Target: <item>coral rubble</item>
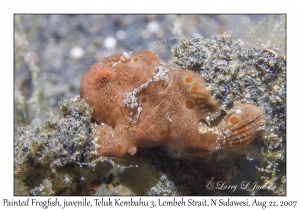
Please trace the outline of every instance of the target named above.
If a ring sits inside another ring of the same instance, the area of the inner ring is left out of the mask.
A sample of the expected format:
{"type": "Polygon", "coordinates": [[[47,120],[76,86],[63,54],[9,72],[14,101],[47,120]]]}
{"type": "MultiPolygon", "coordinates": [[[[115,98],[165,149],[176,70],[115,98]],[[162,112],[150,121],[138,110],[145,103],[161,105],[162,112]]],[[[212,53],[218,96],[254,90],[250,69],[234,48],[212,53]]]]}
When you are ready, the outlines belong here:
{"type": "Polygon", "coordinates": [[[34,195],[52,195],[57,193],[71,185],[77,175],[71,172],[77,163],[89,163],[93,156],[94,147],[92,142],[93,138],[92,132],[93,126],[90,121],[92,109],[82,100],[76,97],[68,100],[62,99],[59,103],[58,114],[49,113],[49,119],[45,121],[43,125],[35,128],[27,127],[22,127],[16,126],[14,155],[15,169],[15,175],[19,180],[23,180],[24,184],[30,188],[30,193],[34,195]],[[39,179],[44,179],[41,183],[39,179]],[[70,167],[69,171],[65,169],[70,167]],[[49,179],[54,176],[54,178],[49,179]]]}
{"type": "Polygon", "coordinates": [[[177,45],[173,46],[172,53],[177,59],[176,63],[179,67],[192,69],[196,71],[204,77],[213,96],[221,101],[224,110],[228,110],[236,104],[243,103],[252,103],[264,109],[266,122],[265,131],[260,134],[259,141],[255,143],[260,145],[260,150],[264,155],[261,171],[263,173],[261,178],[267,182],[277,181],[281,187],[281,177],[285,176],[285,150],[286,128],[286,58],[284,54],[280,53],[275,45],[266,46],[262,44],[258,47],[250,47],[242,40],[233,40],[229,34],[225,34],[207,39],[197,36],[187,38],[183,37],[177,45]],[[268,162],[272,163],[270,168],[268,162]],[[276,168],[280,166],[280,169],[276,168]]]}

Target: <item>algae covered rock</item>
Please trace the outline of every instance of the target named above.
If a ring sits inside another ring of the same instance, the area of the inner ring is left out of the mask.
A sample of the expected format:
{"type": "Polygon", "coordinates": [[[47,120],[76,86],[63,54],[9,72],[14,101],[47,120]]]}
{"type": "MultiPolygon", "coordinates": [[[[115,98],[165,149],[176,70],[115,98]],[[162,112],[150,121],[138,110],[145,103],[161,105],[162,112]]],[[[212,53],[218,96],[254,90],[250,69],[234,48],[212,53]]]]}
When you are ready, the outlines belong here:
{"type": "Polygon", "coordinates": [[[286,56],[274,45],[249,46],[242,39],[236,40],[232,39],[231,35],[224,33],[225,34],[206,39],[200,36],[188,37],[182,37],[179,43],[172,47],[172,52],[176,59],[175,63],[180,67],[193,69],[203,76],[207,82],[212,95],[221,101],[223,109],[227,111],[235,105],[239,103],[251,103],[256,105],[263,109],[265,114],[266,125],[254,143],[255,148],[252,149],[250,159],[261,162],[258,166],[259,174],[262,185],[277,185],[277,191],[272,192],[275,194],[284,195],[285,177],[285,152],[286,130],[286,56]]]}
{"type": "Polygon", "coordinates": [[[44,165],[48,165],[52,168],[63,166],[67,164],[78,162],[87,162],[93,153],[93,146],[91,142],[92,138],[91,132],[92,128],[92,124],[90,123],[91,111],[92,111],[85,103],[85,102],[77,98],[75,98],[68,100],[62,99],[59,103],[58,115],[49,114],[49,117],[41,127],[33,128],[29,127],[17,127],[17,131],[15,134],[15,163],[21,165],[28,165],[28,167],[35,167],[39,164],[44,165]]]}
{"type": "Polygon", "coordinates": [[[40,179],[47,177],[41,184],[42,191],[31,189],[31,193],[37,195],[53,195],[52,184],[48,176],[52,173],[57,174],[55,178],[57,183],[61,178],[60,185],[67,185],[72,183],[72,175],[65,174],[64,177],[58,178],[60,176],[55,172],[61,168],[74,165],[78,162],[87,163],[93,155],[94,148],[92,142],[93,137],[91,133],[93,126],[90,122],[91,114],[92,109],[82,100],[77,97],[68,100],[62,99],[58,105],[58,114],[49,113],[49,119],[46,120],[43,125],[33,128],[29,126],[25,127],[16,127],[15,140],[14,160],[15,164],[15,175],[20,179],[24,179],[26,184],[32,188],[40,182],[40,179]]]}

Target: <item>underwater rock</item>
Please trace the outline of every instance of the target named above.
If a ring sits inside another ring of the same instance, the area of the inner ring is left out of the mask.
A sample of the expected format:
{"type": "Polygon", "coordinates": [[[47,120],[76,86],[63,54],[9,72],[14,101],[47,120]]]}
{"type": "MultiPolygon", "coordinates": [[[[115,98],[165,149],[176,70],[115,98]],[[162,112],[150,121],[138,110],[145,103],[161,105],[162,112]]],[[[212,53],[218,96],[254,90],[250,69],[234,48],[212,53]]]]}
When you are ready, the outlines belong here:
{"type": "Polygon", "coordinates": [[[172,54],[176,59],[175,63],[181,68],[188,68],[194,70],[203,76],[212,95],[222,103],[222,109],[226,111],[230,110],[235,104],[248,103],[254,104],[264,110],[265,116],[265,124],[264,131],[260,132],[258,136],[254,141],[255,149],[252,149],[247,158],[253,161],[257,161],[258,176],[263,184],[276,184],[277,188],[275,192],[261,191],[255,194],[264,195],[285,195],[286,191],[285,186],[285,181],[280,181],[286,179],[286,163],[285,161],[286,149],[286,56],[279,47],[273,44],[275,40],[270,37],[270,42],[256,46],[250,46],[246,41],[239,39],[233,39],[229,33],[224,34],[208,38],[204,38],[199,36],[187,37],[181,37],[179,42],[172,47],[172,54]]]}
{"type": "MultiPolygon", "coordinates": [[[[84,173],[82,171],[83,167],[87,168],[85,164],[89,164],[94,167],[93,160],[95,160],[95,148],[92,140],[94,139],[92,131],[94,126],[91,122],[91,108],[78,96],[71,99],[62,99],[58,104],[58,113],[48,113],[48,119],[42,125],[35,127],[22,127],[16,126],[14,156],[15,176],[17,185],[15,191],[16,195],[57,195],[68,189],[72,188],[74,192],[69,192],[65,194],[77,193],[73,185],[78,186],[84,173]],[[26,190],[18,190],[23,188],[26,190]]],[[[100,162],[110,162],[104,157],[96,160],[100,162]]],[[[84,170],[92,170],[92,166],[89,168],[84,170]]],[[[108,164],[111,168],[113,164],[108,164]]]]}

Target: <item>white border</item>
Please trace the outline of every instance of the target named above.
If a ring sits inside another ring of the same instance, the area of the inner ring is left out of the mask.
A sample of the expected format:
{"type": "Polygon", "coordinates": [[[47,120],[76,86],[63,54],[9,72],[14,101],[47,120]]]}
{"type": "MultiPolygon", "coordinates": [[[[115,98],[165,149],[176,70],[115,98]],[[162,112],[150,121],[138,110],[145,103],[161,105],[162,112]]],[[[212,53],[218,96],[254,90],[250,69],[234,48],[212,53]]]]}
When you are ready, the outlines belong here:
{"type": "MultiPolygon", "coordinates": [[[[13,14],[18,13],[119,13],[205,13],[275,13],[287,13],[287,88],[288,92],[287,105],[287,197],[229,197],[233,200],[249,199],[270,200],[299,200],[297,191],[300,187],[298,177],[300,173],[299,166],[299,144],[300,140],[297,133],[299,124],[299,88],[300,68],[298,63],[299,59],[299,17],[296,3],[270,0],[266,1],[259,0],[245,1],[236,0],[234,1],[178,1],[177,5],[174,1],[158,1],[154,0],[150,1],[83,1],[79,2],[71,1],[56,1],[58,0],[44,1],[20,1],[10,1],[2,2],[0,23],[1,29],[0,37],[1,47],[1,94],[2,98],[1,103],[1,130],[3,135],[1,137],[2,146],[0,147],[1,161],[1,176],[0,206],[3,206],[3,198],[13,199],[13,155],[12,151],[13,147],[13,14]]],[[[67,197],[68,200],[77,200],[83,198],[67,197]]],[[[158,198],[145,197],[141,197],[146,200],[152,200],[158,198]]],[[[205,199],[219,199],[222,197],[205,197],[205,199]]],[[[161,198],[168,201],[171,197],[161,198]]],[[[40,207],[32,208],[29,209],[41,209],[40,207]]],[[[299,201],[297,207],[299,208],[299,201]]],[[[162,209],[162,207],[155,209],[162,209]]]]}

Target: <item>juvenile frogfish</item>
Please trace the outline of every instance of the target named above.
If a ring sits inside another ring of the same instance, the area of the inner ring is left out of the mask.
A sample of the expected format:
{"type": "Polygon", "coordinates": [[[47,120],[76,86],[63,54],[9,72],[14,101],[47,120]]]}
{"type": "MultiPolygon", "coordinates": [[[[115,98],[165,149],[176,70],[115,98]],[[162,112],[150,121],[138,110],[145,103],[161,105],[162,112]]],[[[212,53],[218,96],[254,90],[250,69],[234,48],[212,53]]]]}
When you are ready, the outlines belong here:
{"type": "Polygon", "coordinates": [[[89,71],[82,77],[80,95],[93,110],[92,117],[98,124],[94,129],[96,154],[112,157],[121,157],[128,153],[134,156],[138,147],[149,148],[159,146],[168,146],[191,155],[202,155],[203,153],[214,152],[221,149],[236,149],[244,147],[256,137],[258,130],[264,123],[264,110],[251,104],[239,104],[235,106],[214,126],[206,125],[206,129],[199,129],[199,121],[213,120],[221,114],[221,106],[218,100],[212,97],[206,86],[206,82],[202,76],[194,71],[182,69],[173,69],[163,64],[153,52],[144,51],[133,54],[126,53],[109,56],[92,65],[89,71]]]}

